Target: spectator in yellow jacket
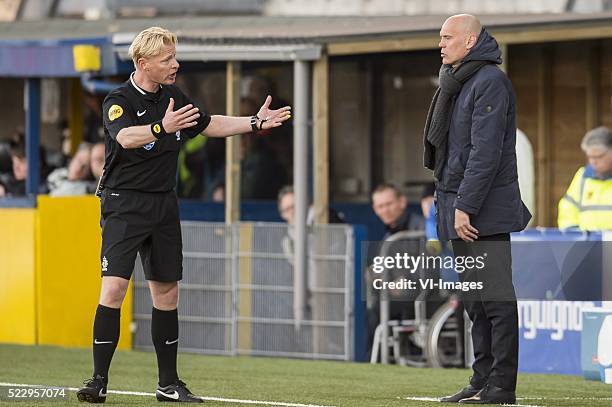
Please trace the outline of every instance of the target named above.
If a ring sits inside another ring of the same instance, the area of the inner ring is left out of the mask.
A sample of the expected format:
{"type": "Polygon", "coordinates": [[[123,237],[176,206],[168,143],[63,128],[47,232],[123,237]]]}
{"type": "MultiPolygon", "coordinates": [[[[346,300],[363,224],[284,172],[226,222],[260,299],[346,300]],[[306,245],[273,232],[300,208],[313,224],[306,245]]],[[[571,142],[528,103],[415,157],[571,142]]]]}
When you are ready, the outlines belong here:
{"type": "Polygon", "coordinates": [[[586,133],[580,146],[588,158],[588,165],[578,169],[565,195],[559,202],[558,219],[558,228],[578,228],[582,230],[612,230],[612,134],[609,128],[601,126],[586,133]]]}

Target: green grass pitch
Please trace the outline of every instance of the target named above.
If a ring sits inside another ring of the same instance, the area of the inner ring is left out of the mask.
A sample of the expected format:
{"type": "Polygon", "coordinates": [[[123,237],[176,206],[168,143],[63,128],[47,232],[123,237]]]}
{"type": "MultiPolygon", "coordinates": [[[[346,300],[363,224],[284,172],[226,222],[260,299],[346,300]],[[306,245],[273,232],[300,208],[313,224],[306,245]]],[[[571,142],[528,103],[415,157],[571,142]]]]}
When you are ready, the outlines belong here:
{"type": "MultiPolygon", "coordinates": [[[[440,404],[432,401],[408,400],[407,397],[439,397],[453,392],[465,385],[470,370],[448,369],[425,369],[352,363],[252,357],[229,357],[179,354],[179,374],[194,393],[201,396],[232,399],[265,401],[269,404],[252,404],[222,401],[206,401],[204,405],[215,406],[266,406],[274,402],[353,407],[368,406],[435,406],[440,404]]],[[[81,381],[91,375],[91,352],[87,349],[69,349],[45,346],[34,347],[11,345],[0,345],[0,383],[41,384],[50,386],[79,387],[81,381]]],[[[579,377],[555,375],[520,374],[517,404],[525,406],[566,406],[570,407],[589,406],[612,406],[612,385],[586,381],[579,377]]],[[[117,351],[111,368],[109,389],[151,393],[155,392],[157,372],[154,352],[117,351]]],[[[105,405],[124,406],[146,406],[159,404],[154,397],[109,394],[105,405]]],[[[33,406],[86,405],[79,403],[71,390],[67,401],[0,401],[0,405],[20,407],[33,406]]],[[[0,393],[7,388],[0,386],[0,393]]]]}

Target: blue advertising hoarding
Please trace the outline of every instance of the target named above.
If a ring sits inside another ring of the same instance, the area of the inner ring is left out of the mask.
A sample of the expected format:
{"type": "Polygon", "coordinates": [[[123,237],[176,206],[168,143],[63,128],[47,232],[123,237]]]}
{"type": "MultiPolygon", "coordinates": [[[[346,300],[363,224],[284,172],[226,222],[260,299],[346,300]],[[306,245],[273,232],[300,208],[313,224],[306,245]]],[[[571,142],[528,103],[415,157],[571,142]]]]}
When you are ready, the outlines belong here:
{"type": "Polygon", "coordinates": [[[513,275],[518,301],[520,340],[519,347],[519,369],[524,372],[548,373],[581,375],[581,335],[583,327],[583,311],[601,306],[603,273],[603,246],[601,233],[565,232],[554,229],[542,229],[523,232],[512,236],[513,275]]]}

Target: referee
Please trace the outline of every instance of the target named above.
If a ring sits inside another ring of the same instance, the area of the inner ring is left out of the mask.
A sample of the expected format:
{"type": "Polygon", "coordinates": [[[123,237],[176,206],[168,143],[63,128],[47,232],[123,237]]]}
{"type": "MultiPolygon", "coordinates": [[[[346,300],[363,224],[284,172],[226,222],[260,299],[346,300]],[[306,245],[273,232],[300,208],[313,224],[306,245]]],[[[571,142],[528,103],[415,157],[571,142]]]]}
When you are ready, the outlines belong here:
{"type": "Polygon", "coordinates": [[[179,65],[176,59],[176,34],[162,28],[152,26],[138,34],[128,50],[136,68],[127,81],[108,95],[103,104],[103,113],[106,149],[104,172],[98,187],[98,194],[101,198],[102,247],[101,254],[102,286],[93,329],[93,375],[77,393],[78,400],[99,404],[106,400],[109,366],[119,338],[120,308],[128,287],[137,253],[141,255],[145,276],[148,281],[153,304],[151,326],[152,338],[158,361],[159,384],[155,396],[160,401],[203,402],[188,390],[177,374],[178,322],[178,282],[182,277],[182,243],[175,184],[178,154],[183,141],[203,133],[210,137],[224,137],[256,130],[277,127],[290,118],[290,106],[270,111],[271,96],[268,96],[257,114],[251,117],[210,116],[201,110],[179,89],[174,85],[179,65]]]}

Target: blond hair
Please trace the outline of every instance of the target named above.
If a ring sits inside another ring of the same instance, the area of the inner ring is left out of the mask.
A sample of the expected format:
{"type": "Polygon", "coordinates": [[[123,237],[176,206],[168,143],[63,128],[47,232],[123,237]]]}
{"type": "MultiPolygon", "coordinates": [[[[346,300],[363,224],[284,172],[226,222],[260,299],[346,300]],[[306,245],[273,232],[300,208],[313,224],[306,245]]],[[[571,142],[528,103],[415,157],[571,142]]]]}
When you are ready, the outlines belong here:
{"type": "Polygon", "coordinates": [[[161,27],[149,27],[139,33],[133,41],[129,48],[128,54],[132,59],[136,67],[139,58],[150,58],[159,55],[163,46],[166,45],[177,45],[177,38],[175,34],[161,27]]]}

